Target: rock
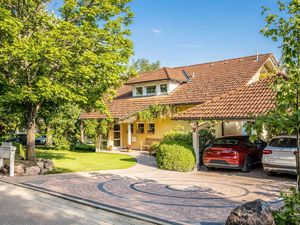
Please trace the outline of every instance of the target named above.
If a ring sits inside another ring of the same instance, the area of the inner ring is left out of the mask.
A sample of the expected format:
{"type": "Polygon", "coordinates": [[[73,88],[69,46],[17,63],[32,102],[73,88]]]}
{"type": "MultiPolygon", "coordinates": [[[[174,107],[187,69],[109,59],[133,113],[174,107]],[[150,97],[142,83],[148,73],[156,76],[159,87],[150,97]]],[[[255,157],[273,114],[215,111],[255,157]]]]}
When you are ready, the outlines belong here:
{"type": "Polygon", "coordinates": [[[29,166],[31,167],[26,167],[25,170],[25,175],[38,175],[40,172],[40,168],[37,166],[29,166]]]}
{"type": "Polygon", "coordinates": [[[54,167],[54,165],[52,161],[48,160],[46,162],[45,160],[44,167],[44,168],[49,169],[47,170],[52,171],[54,167]]]}
{"type": "Polygon", "coordinates": [[[44,174],[49,172],[49,170],[44,168],[42,170],[41,168],[40,174],[44,174]]]}
{"type": "Polygon", "coordinates": [[[23,173],[25,172],[24,169],[23,164],[17,164],[19,165],[15,165],[14,168],[14,172],[19,175],[25,174],[23,173]]]}
{"type": "Polygon", "coordinates": [[[41,169],[44,168],[44,162],[40,161],[37,161],[36,165],[41,169]]]}
{"type": "Polygon", "coordinates": [[[7,174],[8,173],[8,169],[4,167],[2,167],[0,171],[4,174],[7,174]]]}
{"type": "Polygon", "coordinates": [[[227,220],[225,225],[240,225],[244,224],[251,225],[276,225],[273,217],[272,214],[270,207],[267,202],[263,201],[264,200],[257,199],[257,200],[250,202],[244,204],[234,209],[230,214],[227,220]]]}

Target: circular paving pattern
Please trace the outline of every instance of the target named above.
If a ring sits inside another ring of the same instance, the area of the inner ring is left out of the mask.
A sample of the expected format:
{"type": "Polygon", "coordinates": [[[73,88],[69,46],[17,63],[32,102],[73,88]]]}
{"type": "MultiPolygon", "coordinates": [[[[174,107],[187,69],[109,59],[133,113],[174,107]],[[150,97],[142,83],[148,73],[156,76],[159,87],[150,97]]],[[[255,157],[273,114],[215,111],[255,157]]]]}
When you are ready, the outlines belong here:
{"type": "Polygon", "coordinates": [[[235,199],[238,198],[240,199],[249,194],[249,192],[246,188],[237,186],[235,185],[211,182],[204,182],[199,185],[199,182],[191,182],[187,185],[179,182],[170,180],[157,182],[153,181],[140,181],[128,180],[124,183],[124,179],[115,179],[104,182],[98,183],[98,190],[111,196],[130,201],[139,201],[147,203],[166,205],[174,205],[192,207],[214,207],[218,208],[223,207],[231,207],[236,206],[235,199]]]}

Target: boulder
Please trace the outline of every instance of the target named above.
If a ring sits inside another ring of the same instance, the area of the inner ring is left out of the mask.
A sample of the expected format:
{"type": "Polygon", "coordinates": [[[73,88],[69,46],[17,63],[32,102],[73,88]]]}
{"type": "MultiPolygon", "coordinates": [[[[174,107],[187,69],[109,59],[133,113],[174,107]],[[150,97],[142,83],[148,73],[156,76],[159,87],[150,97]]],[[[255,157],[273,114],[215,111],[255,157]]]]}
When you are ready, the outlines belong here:
{"type": "Polygon", "coordinates": [[[48,160],[44,162],[44,169],[45,167],[48,171],[52,171],[54,167],[54,165],[52,161],[48,160]]]}
{"type": "Polygon", "coordinates": [[[23,164],[18,164],[14,166],[14,172],[19,175],[20,175],[24,174],[25,170],[24,169],[23,164]]]}
{"type": "Polygon", "coordinates": [[[41,169],[44,168],[44,162],[42,161],[37,161],[36,165],[41,169]]]}
{"type": "Polygon", "coordinates": [[[273,217],[272,214],[269,204],[263,200],[257,199],[257,200],[250,202],[244,204],[234,209],[230,214],[226,222],[226,225],[258,225],[276,225],[273,217]]]}
{"type": "Polygon", "coordinates": [[[25,170],[25,175],[31,175],[29,176],[34,175],[38,175],[40,172],[40,168],[37,166],[29,166],[31,167],[26,167],[25,170]]]}

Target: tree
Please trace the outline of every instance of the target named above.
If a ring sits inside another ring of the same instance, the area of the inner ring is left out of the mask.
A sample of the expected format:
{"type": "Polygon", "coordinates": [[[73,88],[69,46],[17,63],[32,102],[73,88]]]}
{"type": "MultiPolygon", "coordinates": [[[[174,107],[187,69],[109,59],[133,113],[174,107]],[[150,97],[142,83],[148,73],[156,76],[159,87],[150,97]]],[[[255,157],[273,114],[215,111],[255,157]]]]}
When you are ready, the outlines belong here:
{"type": "Polygon", "coordinates": [[[270,110],[266,115],[260,116],[256,119],[254,126],[258,133],[262,132],[263,127],[267,127],[271,128],[273,132],[278,133],[284,131],[290,134],[295,133],[297,134],[297,152],[296,156],[298,177],[297,180],[297,190],[300,191],[300,183],[299,152],[300,154],[299,143],[300,117],[299,101],[300,85],[300,4],[300,0],[292,0],[287,3],[279,1],[279,10],[282,16],[272,14],[268,8],[264,8],[263,14],[267,14],[265,20],[267,24],[263,30],[261,31],[264,36],[272,38],[273,41],[277,42],[281,42],[282,58],[281,57],[283,67],[286,75],[280,75],[276,77],[273,87],[276,94],[276,107],[274,110],[270,110]]]}
{"type": "Polygon", "coordinates": [[[53,104],[49,104],[39,110],[37,122],[39,129],[46,131],[46,145],[49,146],[55,144],[56,146],[68,148],[70,142],[74,142],[78,139],[79,133],[78,135],[79,129],[79,116],[82,110],[75,104],[70,103],[62,105],[57,105],[53,104]]]}
{"type": "Polygon", "coordinates": [[[135,71],[139,73],[146,72],[147,72],[160,69],[161,65],[160,61],[158,60],[155,62],[150,62],[150,60],[143,58],[139,58],[141,59],[134,60],[132,66],[132,67],[135,71]]]}
{"type": "Polygon", "coordinates": [[[35,159],[35,132],[37,115],[40,109],[49,102],[54,102],[58,104],[64,104],[72,102],[87,110],[94,108],[106,113],[106,106],[102,96],[112,94],[112,90],[117,89],[128,72],[128,61],[133,52],[133,46],[129,38],[130,33],[128,26],[132,20],[132,14],[128,5],[131,0],[65,0],[63,5],[60,9],[60,16],[49,13],[46,8],[50,0],[34,0],[26,1],[9,0],[0,2],[0,100],[2,105],[12,105],[21,110],[26,117],[27,143],[27,159],[31,160],[35,159]]]}

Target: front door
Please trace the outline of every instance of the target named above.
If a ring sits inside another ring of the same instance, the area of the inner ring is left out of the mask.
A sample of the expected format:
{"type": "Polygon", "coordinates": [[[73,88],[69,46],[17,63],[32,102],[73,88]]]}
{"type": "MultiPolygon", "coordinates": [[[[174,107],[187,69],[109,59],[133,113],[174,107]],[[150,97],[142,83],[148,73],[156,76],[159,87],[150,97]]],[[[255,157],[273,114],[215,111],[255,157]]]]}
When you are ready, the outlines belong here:
{"type": "Polygon", "coordinates": [[[121,133],[120,126],[119,124],[115,124],[114,126],[113,133],[113,148],[116,149],[120,149],[121,147],[121,133]]]}

